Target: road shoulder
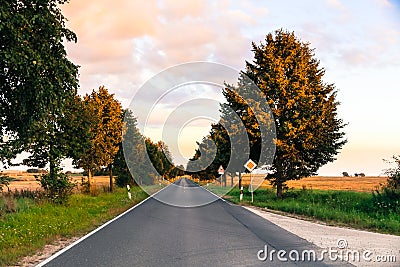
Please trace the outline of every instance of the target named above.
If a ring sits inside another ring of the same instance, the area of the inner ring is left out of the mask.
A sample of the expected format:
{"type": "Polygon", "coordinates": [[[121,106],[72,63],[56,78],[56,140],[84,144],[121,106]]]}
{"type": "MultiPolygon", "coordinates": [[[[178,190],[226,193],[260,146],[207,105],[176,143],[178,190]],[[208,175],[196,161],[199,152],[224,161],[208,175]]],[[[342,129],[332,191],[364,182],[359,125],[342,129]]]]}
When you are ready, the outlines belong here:
{"type": "Polygon", "coordinates": [[[397,262],[367,262],[362,260],[359,262],[350,262],[357,266],[398,266],[400,259],[400,236],[375,233],[365,231],[326,225],[290,217],[269,212],[260,208],[243,206],[246,209],[262,217],[284,229],[312,243],[321,248],[337,248],[338,239],[343,239],[347,241],[347,245],[346,249],[362,251],[368,250],[372,252],[372,255],[385,255],[389,256],[394,255],[397,262]]]}

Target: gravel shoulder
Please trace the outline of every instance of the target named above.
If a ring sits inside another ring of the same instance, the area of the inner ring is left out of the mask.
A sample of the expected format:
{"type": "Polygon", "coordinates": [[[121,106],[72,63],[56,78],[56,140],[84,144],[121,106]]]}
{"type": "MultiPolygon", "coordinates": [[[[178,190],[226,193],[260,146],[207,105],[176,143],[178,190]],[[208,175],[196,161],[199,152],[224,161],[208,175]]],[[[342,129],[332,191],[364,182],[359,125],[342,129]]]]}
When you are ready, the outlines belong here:
{"type": "Polygon", "coordinates": [[[359,230],[325,225],[277,214],[259,208],[243,206],[248,210],[266,219],[292,233],[316,245],[321,248],[326,249],[332,248],[338,250],[338,242],[342,246],[347,245],[342,251],[345,253],[356,250],[360,253],[360,260],[348,261],[355,266],[382,266],[386,267],[393,266],[400,266],[400,236],[375,233],[359,230]],[[367,253],[366,256],[367,260],[363,260],[363,253],[367,253]],[[365,252],[368,249],[371,253],[365,252]]]}

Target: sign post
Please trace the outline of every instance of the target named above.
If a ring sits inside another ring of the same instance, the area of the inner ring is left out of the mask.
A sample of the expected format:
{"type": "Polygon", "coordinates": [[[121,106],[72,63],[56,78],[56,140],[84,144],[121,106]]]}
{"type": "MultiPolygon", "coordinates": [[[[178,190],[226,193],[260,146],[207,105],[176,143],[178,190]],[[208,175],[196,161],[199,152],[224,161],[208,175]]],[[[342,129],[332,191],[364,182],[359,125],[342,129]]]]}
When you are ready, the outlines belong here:
{"type": "Polygon", "coordinates": [[[223,176],[225,171],[224,170],[223,166],[221,164],[218,170],[218,174],[220,175],[219,181],[220,179],[220,187],[222,187],[222,176],[223,176]]]}
{"type": "Polygon", "coordinates": [[[252,181],[252,171],[256,168],[257,164],[253,161],[250,159],[245,163],[244,167],[250,172],[250,181],[249,190],[251,193],[252,201],[251,199],[252,204],[254,200],[253,188],[252,181]]]}

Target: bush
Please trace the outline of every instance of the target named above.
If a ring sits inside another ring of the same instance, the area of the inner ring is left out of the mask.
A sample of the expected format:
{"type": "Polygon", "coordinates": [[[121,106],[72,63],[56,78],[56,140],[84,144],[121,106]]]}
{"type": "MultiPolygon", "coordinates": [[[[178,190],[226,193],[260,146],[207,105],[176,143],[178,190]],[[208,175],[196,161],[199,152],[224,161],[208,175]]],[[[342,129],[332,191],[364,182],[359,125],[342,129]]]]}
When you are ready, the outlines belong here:
{"type": "Polygon", "coordinates": [[[134,182],[134,180],[130,172],[122,172],[117,174],[117,177],[115,181],[116,185],[120,187],[124,187],[128,184],[132,186],[133,186],[134,182]]]}
{"type": "Polygon", "coordinates": [[[381,188],[376,190],[373,193],[373,198],[374,206],[383,210],[387,213],[393,212],[400,213],[400,157],[393,156],[394,161],[388,163],[393,163],[397,165],[393,168],[387,169],[384,173],[388,175],[387,183],[381,186],[381,188]]]}
{"type": "Polygon", "coordinates": [[[56,203],[61,204],[65,202],[72,193],[72,191],[76,184],[72,183],[70,178],[66,174],[60,173],[56,171],[54,174],[45,174],[36,179],[41,183],[42,188],[45,190],[47,198],[56,203]]]}
{"type": "Polygon", "coordinates": [[[380,190],[376,190],[373,194],[373,203],[376,210],[386,214],[393,212],[394,213],[400,213],[400,190],[397,190],[389,188],[385,186],[380,190]]]}
{"type": "Polygon", "coordinates": [[[8,187],[9,183],[9,182],[13,179],[9,177],[2,175],[4,176],[0,176],[0,192],[4,191],[3,190],[3,186],[5,186],[9,189],[8,187]]]}
{"type": "Polygon", "coordinates": [[[400,156],[393,156],[394,161],[389,163],[395,163],[397,167],[386,170],[385,173],[386,175],[387,173],[388,177],[387,183],[385,187],[389,189],[396,190],[400,190],[400,156]]]}

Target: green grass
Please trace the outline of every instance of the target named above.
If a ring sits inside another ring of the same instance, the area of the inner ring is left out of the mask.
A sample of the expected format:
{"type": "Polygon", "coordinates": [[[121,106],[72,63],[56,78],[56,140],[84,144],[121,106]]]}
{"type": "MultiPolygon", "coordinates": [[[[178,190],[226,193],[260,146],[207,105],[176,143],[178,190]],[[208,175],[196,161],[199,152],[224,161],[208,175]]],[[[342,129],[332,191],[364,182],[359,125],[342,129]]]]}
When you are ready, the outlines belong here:
{"type": "Polygon", "coordinates": [[[227,194],[227,192],[229,192],[231,188],[229,187],[222,187],[218,185],[210,183],[211,184],[205,185],[203,185],[203,189],[204,188],[208,190],[221,197],[227,194]]]}
{"type": "MultiPolygon", "coordinates": [[[[271,189],[259,189],[254,192],[254,203],[251,203],[251,193],[245,190],[242,204],[255,206],[304,216],[316,220],[322,221],[332,225],[348,226],[359,229],[371,230],[377,232],[400,235],[400,216],[399,212],[389,211],[383,207],[378,207],[374,205],[372,193],[363,192],[341,191],[313,190],[289,190],[281,201],[277,199],[275,191],[271,189]]],[[[229,192],[225,198],[235,203],[240,203],[239,198],[239,190],[236,187],[229,192]]]]}
{"type": "MultiPolygon", "coordinates": [[[[33,200],[28,198],[15,199],[14,203],[17,212],[4,214],[0,219],[0,266],[15,264],[23,257],[29,255],[42,248],[47,244],[61,237],[70,237],[82,235],[94,229],[101,224],[126,210],[147,197],[148,195],[139,188],[135,187],[131,189],[132,195],[132,201],[127,198],[126,189],[116,189],[114,193],[104,193],[94,196],[79,194],[73,194],[66,205],[60,205],[44,202],[39,204],[33,200]]],[[[0,201],[0,207],[4,205],[4,201],[8,201],[3,198],[0,201]]]]}

